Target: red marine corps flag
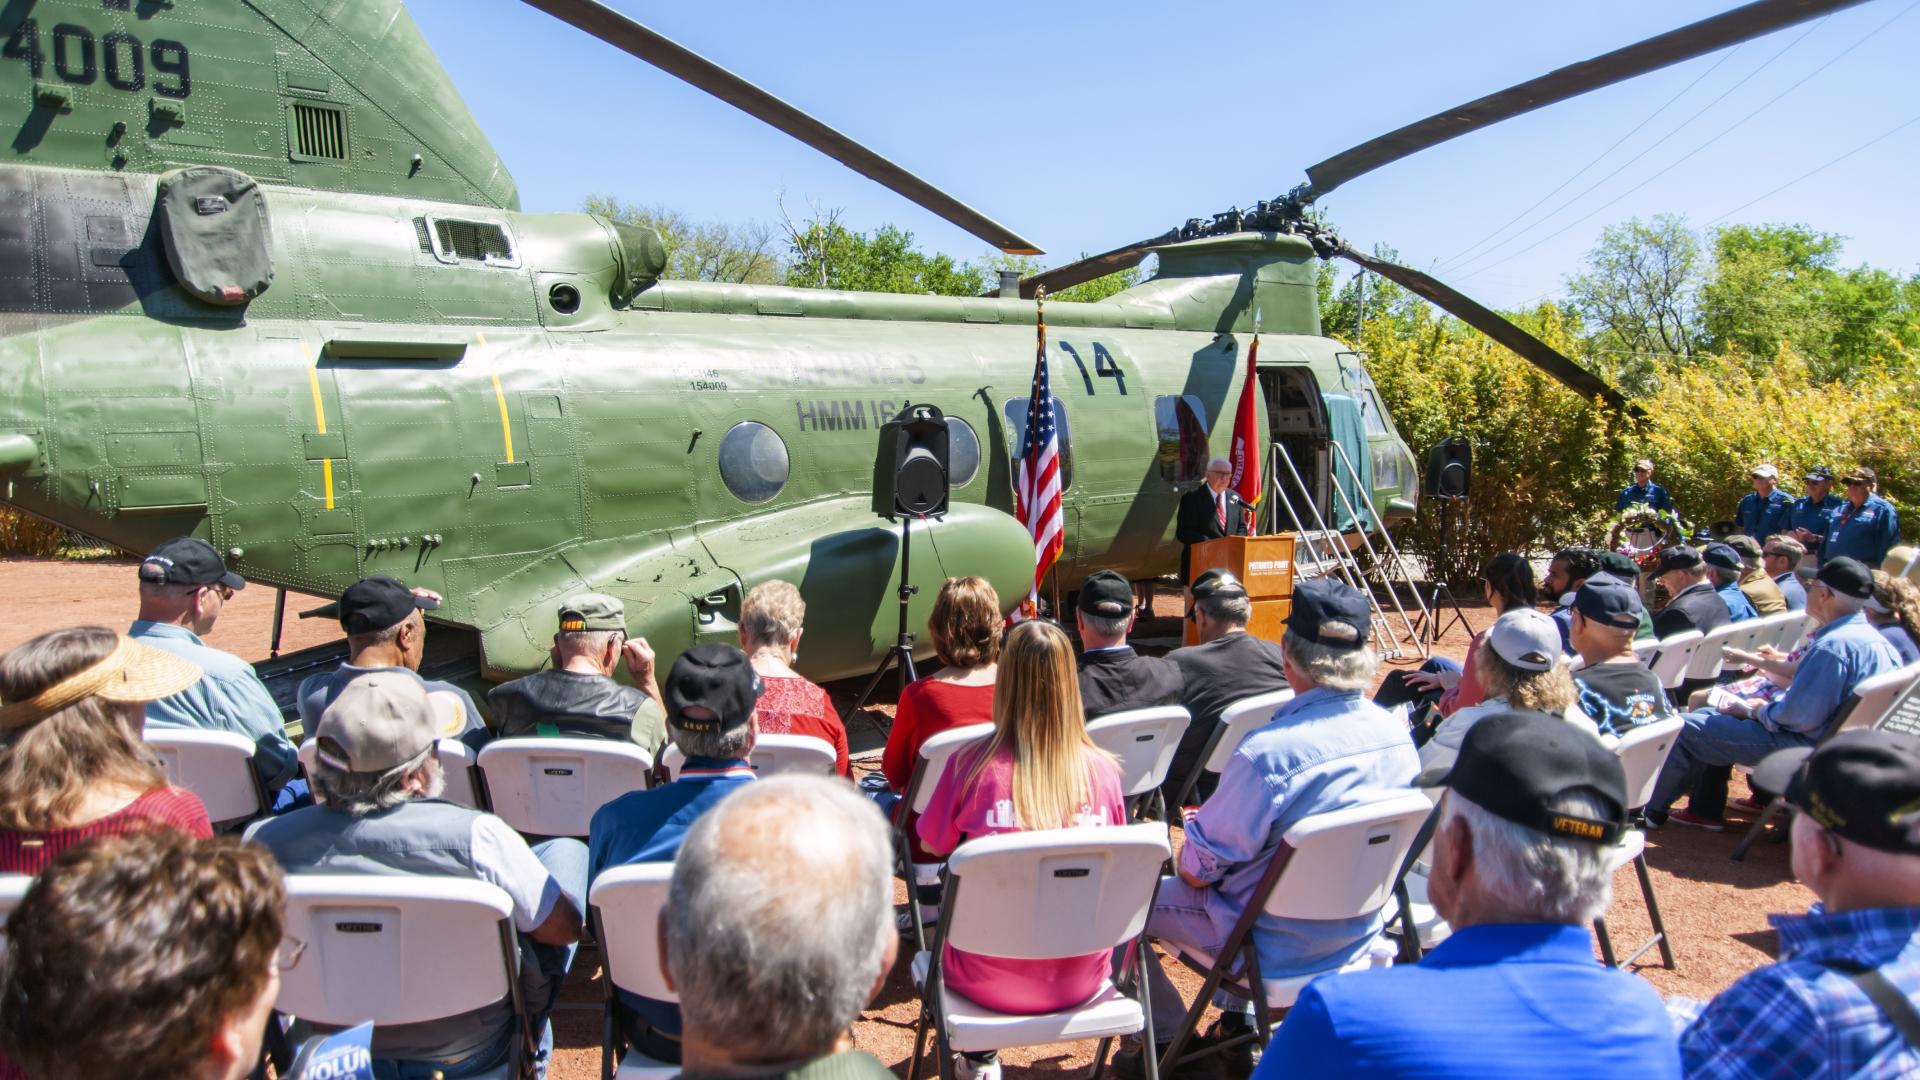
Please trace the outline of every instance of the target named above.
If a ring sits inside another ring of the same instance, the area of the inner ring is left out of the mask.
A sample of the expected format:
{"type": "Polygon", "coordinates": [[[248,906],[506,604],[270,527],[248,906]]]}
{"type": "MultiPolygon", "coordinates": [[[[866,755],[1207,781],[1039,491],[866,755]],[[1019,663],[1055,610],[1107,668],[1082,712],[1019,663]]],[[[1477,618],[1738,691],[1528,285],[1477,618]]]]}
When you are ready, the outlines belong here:
{"type": "Polygon", "coordinates": [[[1013,616],[1015,620],[1037,616],[1038,587],[1055,564],[1063,548],[1064,521],[1062,512],[1059,441],[1047,365],[1042,290],[1036,300],[1037,340],[1036,366],[1026,414],[1025,439],[1015,485],[1017,514],[1034,539],[1035,569],[1028,596],[1013,616]]]}
{"type": "Polygon", "coordinates": [[[1256,396],[1258,387],[1257,368],[1258,330],[1256,317],[1255,335],[1249,349],[1247,373],[1234,420],[1229,458],[1233,467],[1231,485],[1246,508],[1243,512],[1248,516],[1247,533],[1254,533],[1252,517],[1262,494],[1262,482],[1256,396]]]}

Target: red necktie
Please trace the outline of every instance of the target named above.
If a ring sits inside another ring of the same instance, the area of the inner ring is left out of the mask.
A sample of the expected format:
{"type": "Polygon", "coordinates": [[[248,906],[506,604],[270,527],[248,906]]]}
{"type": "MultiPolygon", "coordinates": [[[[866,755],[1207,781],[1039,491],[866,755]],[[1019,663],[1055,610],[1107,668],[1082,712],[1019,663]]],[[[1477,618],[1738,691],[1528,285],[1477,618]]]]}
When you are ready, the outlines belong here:
{"type": "Polygon", "coordinates": [[[1220,527],[1225,531],[1227,525],[1227,521],[1225,508],[1224,493],[1216,495],[1216,507],[1217,517],[1220,527]]]}

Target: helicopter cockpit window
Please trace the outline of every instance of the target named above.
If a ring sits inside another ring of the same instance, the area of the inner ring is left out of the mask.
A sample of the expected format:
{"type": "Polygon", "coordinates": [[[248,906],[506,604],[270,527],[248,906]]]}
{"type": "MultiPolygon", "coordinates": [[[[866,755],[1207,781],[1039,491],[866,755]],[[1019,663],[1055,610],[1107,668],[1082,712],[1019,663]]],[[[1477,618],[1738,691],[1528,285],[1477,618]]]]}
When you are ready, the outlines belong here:
{"type": "MultiPolygon", "coordinates": [[[[1009,438],[1010,458],[1016,471],[1025,446],[1027,434],[1026,424],[1029,398],[1021,397],[1006,401],[1004,408],[1009,438]]],[[[1068,413],[1064,403],[1056,399],[1053,403],[1060,445],[1062,493],[1071,488],[1073,476],[1073,460],[1068,413]]]]}
{"type": "Polygon", "coordinates": [[[438,261],[450,265],[477,262],[487,266],[516,269],[520,263],[511,232],[504,223],[483,222],[428,216],[414,219],[414,227],[421,251],[433,254],[438,261]]]}
{"type": "Polygon", "coordinates": [[[1360,411],[1369,436],[1388,435],[1390,431],[1374,384],[1364,367],[1361,356],[1356,353],[1343,351],[1336,354],[1336,359],[1340,369],[1342,386],[1353,396],[1360,411]]]}
{"type": "Polygon", "coordinates": [[[790,463],[787,450],[781,437],[768,426],[754,421],[743,421],[733,426],[721,440],[719,452],[719,467],[722,479],[729,491],[743,502],[758,504],[770,501],[781,492],[790,475],[790,463]]]}
{"type": "Polygon", "coordinates": [[[980,459],[980,446],[974,429],[963,419],[948,415],[945,420],[949,433],[949,482],[951,487],[965,487],[978,473],[980,459]]]}
{"type": "Polygon", "coordinates": [[[1163,395],[1155,398],[1155,416],[1158,443],[1157,457],[1162,480],[1175,484],[1202,480],[1209,457],[1209,444],[1205,406],[1196,395],[1163,395]]]}

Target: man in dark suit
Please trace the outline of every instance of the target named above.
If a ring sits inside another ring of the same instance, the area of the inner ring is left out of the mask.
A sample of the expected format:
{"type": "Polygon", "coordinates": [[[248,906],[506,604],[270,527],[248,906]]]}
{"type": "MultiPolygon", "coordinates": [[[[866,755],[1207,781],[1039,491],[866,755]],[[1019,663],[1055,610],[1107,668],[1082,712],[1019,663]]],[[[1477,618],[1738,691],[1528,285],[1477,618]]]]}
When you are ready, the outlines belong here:
{"type": "MultiPolygon", "coordinates": [[[[1710,569],[1700,551],[1690,545],[1677,545],[1663,550],[1656,568],[1657,579],[1672,597],[1654,619],[1655,632],[1661,640],[1693,629],[1706,633],[1732,622],[1730,609],[1710,579],[1710,569]]],[[[1686,808],[1673,810],[1665,820],[1718,832],[1725,829],[1723,817],[1731,769],[1721,767],[1703,771],[1696,781],[1686,808]]],[[[1686,679],[1672,695],[1675,705],[1685,707],[1692,694],[1713,686],[1714,679],[1686,679]]]]}
{"type": "Polygon", "coordinates": [[[1128,710],[1180,703],[1183,682],[1178,668],[1166,659],[1138,655],[1126,641],[1134,621],[1132,584],[1122,575],[1110,570],[1100,570],[1089,577],[1080,588],[1076,605],[1076,619],[1083,650],[1078,659],[1078,680],[1086,720],[1128,710]]]}
{"type": "MultiPolygon", "coordinates": [[[[1224,569],[1206,572],[1193,585],[1189,620],[1195,623],[1199,644],[1170,652],[1167,658],[1179,668],[1183,678],[1182,704],[1187,707],[1192,718],[1172,763],[1163,789],[1171,806],[1180,786],[1201,758],[1223,712],[1234,703],[1259,694],[1288,688],[1280,645],[1247,633],[1252,607],[1245,586],[1224,569]]],[[[1212,792],[1217,776],[1203,773],[1187,801],[1196,805],[1212,792]]]]}
{"type": "Polygon", "coordinates": [[[1176,538],[1183,546],[1181,561],[1181,578],[1184,583],[1190,578],[1191,549],[1193,545],[1228,536],[1248,535],[1243,511],[1247,506],[1230,487],[1232,465],[1225,457],[1216,457],[1209,463],[1205,483],[1182,496],[1176,520],[1176,538]]]}

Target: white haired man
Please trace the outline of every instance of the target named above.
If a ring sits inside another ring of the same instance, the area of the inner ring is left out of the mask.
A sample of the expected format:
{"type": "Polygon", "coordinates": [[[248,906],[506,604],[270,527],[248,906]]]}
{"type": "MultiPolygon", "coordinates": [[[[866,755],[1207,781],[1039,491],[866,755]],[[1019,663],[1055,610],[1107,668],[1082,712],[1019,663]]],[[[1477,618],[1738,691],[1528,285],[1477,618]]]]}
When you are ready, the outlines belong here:
{"type": "Polygon", "coordinates": [[[1579,1076],[1662,1080],[1681,1076],[1676,1036],[1657,993],[1640,978],[1595,964],[1588,924],[1608,907],[1612,877],[1610,851],[1625,827],[1626,781],[1617,757],[1558,716],[1518,710],[1485,719],[1469,732],[1454,765],[1420,776],[1420,787],[1445,787],[1433,842],[1429,898],[1453,932],[1417,965],[1322,978],[1308,985],[1276,1033],[1255,1080],[1284,1075],[1498,1079],[1548,1076],[1571,1064],[1579,1076]]]}
{"type": "MultiPolygon", "coordinates": [[[[1297,584],[1281,643],[1286,679],[1297,695],[1239,745],[1212,795],[1188,821],[1176,879],[1163,879],[1145,933],[1218,956],[1240,919],[1285,832],[1302,818],[1359,804],[1381,788],[1405,787],[1419,771],[1419,759],[1405,723],[1366,699],[1379,659],[1369,646],[1371,607],[1367,595],[1340,582],[1317,579],[1297,584]]],[[[1263,977],[1276,978],[1335,968],[1358,957],[1381,930],[1382,916],[1378,914],[1348,919],[1304,920],[1260,915],[1252,933],[1263,977]]],[[[1187,1010],[1182,998],[1148,954],[1155,1037],[1171,1041],[1187,1010]]],[[[1206,1041],[1234,1040],[1253,1030],[1249,1004],[1222,994],[1214,1001],[1226,1011],[1206,1041]]],[[[1116,1073],[1137,1076],[1145,1073],[1138,1048],[1115,1057],[1116,1073]]],[[[1250,1068],[1255,1045],[1249,1040],[1227,1050],[1229,1068],[1250,1068]]]]}
{"type": "Polygon", "coordinates": [[[630,740],[657,757],[666,742],[661,695],[655,676],[655,655],[645,638],[627,638],[624,605],[617,597],[587,591],[564,598],[559,608],[551,655],[554,667],[494,687],[487,695],[496,730],[500,737],[557,736],[630,740]],[[622,685],[612,677],[623,662],[634,685],[622,685]]]}
{"type": "Polygon", "coordinates": [[[1176,539],[1183,545],[1180,570],[1182,582],[1191,579],[1191,546],[1226,536],[1247,535],[1245,509],[1250,509],[1230,487],[1233,468],[1231,462],[1223,457],[1215,457],[1209,463],[1204,483],[1181,496],[1176,517],[1176,539]]]}
{"type": "Polygon", "coordinates": [[[677,858],[661,923],[664,975],[679,997],[684,1023],[682,1074],[687,1077],[784,1077],[790,1080],[895,1080],[892,1071],[853,1044],[852,1026],[885,982],[899,948],[892,910],[892,857],[883,816],[851,786],[835,778],[786,776],[749,784],[702,816],[687,833],[677,858]]]}

